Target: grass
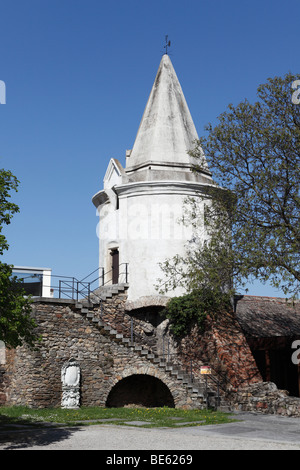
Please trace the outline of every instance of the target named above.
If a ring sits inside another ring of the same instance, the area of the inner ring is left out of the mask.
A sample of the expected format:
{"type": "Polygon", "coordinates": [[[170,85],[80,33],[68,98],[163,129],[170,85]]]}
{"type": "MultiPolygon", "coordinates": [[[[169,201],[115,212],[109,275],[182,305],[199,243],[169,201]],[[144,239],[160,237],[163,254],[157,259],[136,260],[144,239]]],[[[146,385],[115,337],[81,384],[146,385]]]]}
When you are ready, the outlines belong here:
{"type": "Polygon", "coordinates": [[[235,420],[231,418],[230,414],[217,411],[207,410],[188,410],[169,408],[165,407],[159,408],[112,408],[90,407],[82,407],[76,410],[61,409],[59,408],[35,409],[19,406],[12,407],[0,407],[0,429],[14,428],[21,425],[35,426],[47,423],[66,426],[100,424],[136,425],[147,428],[158,427],[203,426],[203,425],[227,423],[235,420]],[[130,422],[141,422],[135,424],[130,422]]]}

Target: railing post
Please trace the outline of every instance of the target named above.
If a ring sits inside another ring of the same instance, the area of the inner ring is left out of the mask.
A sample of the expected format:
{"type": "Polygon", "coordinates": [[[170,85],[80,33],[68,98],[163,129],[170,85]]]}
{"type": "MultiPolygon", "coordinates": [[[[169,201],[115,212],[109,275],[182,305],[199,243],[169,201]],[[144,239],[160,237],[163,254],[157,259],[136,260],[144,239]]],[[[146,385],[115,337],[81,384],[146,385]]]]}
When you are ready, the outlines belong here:
{"type": "Polygon", "coordinates": [[[131,315],[131,342],[133,345],[133,318],[131,315]]]}
{"type": "Polygon", "coordinates": [[[61,280],[59,280],[59,298],[61,298],[61,280]]]}
{"type": "Polygon", "coordinates": [[[128,281],[128,263],[125,263],[125,282],[127,285],[128,281]]]}
{"type": "MultiPolygon", "coordinates": [[[[78,302],[78,297],[79,285],[79,281],[77,281],[76,295],[76,299],[78,302]]],[[[73,286],[74,284],[74,277],[73,279],[73,286]]],[[[73,293],[72,294],[72,298],[74,298],[73,293]]]]}
{"type": "Polygon", "coordinates": [[[104,286],[104,267],[100,268],[102,269],[102,277],[101,275],[102,279],[102,286],[104,286]]]}
{"type": "Polygon", "coordinates": [[[90,302],[90,282],[88,282],[88,302],[90,302]]]}
{"type": "Polygon", "coordinates": [[[168,337],[167,344],[167,360],[169,363],[170,357],[169,342],[169,339],[168,337]]]}

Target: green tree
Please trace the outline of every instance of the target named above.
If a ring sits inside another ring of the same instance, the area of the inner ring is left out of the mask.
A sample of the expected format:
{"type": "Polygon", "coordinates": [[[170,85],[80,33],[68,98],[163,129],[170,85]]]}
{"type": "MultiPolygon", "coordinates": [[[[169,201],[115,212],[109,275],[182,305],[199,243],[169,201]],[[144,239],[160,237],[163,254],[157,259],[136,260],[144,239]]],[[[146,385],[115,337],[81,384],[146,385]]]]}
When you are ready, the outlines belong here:
{"type": "Polygon", "coordinates": [[[289,296],[298,295],[300,276],[300,197],[299,193],[300,179],[300,104],[291,99],[295,91],[293,85],[298,77],[289,73],[285,76],[268,79],[267,83],[258,87],[258,101],[252,104],[246,100],[236,106],[229,105],[228,110],[220,115],[216,126],[207,125],[208,137],[199,139],[190,154],[198,159],[195,171],[200,171],[204,164],[203,153],[216,183],[215,187],[208,188],[207,194],[211,200],[202,214],[196,199],[189,201],[190,212],[185,222],[193,224],[196,230],[204,221],[208,237],[207,242],[197,244],[197,240],[189,250],[185,259],[178,257],[166,261],[162,268],[167,275],[166,288],[171,288],[180,283],[185,284],[189,291],[202,285],[209,284],[212,289],[222,290],[226,286],[235,289],[249,281],[256,279],[264,283],[268,281],[276,288],[280,288],[289,296]]]}
{"type": "MultiPolygon", "coordinates": [[[[16,278],[12,276],[12,266],[5,263],[0,262],[0,339],[5,343],[7,347],[15,347],[25,342],[32,347],[37,339],[36,334],[34,330],[36,325],[30,314],[31,312],[30,299],[25,297],[20,282],[16,278]]],[[[9,171],[2,169],[0,172],[0,255],[3,255],[4,251],[8,249],[9,245],[2,231],[5,225],[10,224],[13,215],[19,211],[18,206],[10,201],[11,195],[11,191],[17,191],[19,182],[15,176],[9,171]]]]}

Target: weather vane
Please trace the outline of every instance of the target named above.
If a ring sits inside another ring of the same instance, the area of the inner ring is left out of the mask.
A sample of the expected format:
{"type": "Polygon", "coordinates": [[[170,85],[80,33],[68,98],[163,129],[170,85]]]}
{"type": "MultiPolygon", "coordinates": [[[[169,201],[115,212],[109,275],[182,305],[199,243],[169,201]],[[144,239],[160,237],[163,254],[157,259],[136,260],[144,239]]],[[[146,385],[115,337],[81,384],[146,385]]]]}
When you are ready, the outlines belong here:
{"type": "Polygon", "coordinates": [[[166,50],[166,54],[168,54],[168,46],[169,48],[171,44],[170,39],[168,42],[168,35],[165,36],[166,44],[164,47],[166,50]]]}

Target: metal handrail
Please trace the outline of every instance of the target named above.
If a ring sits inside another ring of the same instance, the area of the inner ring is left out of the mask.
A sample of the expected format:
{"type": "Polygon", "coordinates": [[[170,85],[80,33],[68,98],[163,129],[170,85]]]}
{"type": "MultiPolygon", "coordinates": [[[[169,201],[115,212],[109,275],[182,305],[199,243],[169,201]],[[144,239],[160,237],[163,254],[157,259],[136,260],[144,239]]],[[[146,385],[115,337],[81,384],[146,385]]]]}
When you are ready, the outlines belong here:
{"type": "MultiPolygon", "coordinates": [[[[103,267],[99,267],[93,271],[88,275],[82,279],[80,280],[83,281],[91,276],[96,272],[101,270],[101,274],[90,281],[89,280],[90,284],[92,284],[99,280],[101,281],[100,286],[104,286],[108,284],[112,281],[112,276],[110,278],[105,281],[106,277],[110,274],[112,275],[113,273],[113,268],[110,270],[105,272],[105,271],[103,267]]],[[[125,277],[125,282],[127,285],[128,281],[128,263],[120,263],[118,266],[120,271],[120,266],[125,266],[124,271],[119,272],[119,277],[124,275],[125,277]]]]}
{"type": "Polygon", "coordinates": [[[53,291],[58,290],[58,298],[64,298],[64,296],[72,300],[79,300],[79,297],[82,296],[90,300],[90,284],[87,282],[83,282],[74,277],[58,276],[53,275],[50,277],[58,278],[58,285],[50,286],[53,291]]]}
{"type": "MultiPolygon", "coordinates": [[[[90,302],[90,297],[92,290],[92,286],[95,282],[101,280],[100,285],[104,286],[112,282],[112,278],[104,282],[105,277],[113,271],[111,270],[105,273],[103,268],[100,267],[95,270],[80,280],[74,277],[66,276],[60,276],[51,274],[51,279],[58,279],[55,285],[45,286],[51,288],[52,292],[57,291],[58,293],[58,298],[65,298],[78,301],[81,296],[90,302]],[[93,275],[97,271],[99,272],[101,269],[101,275],[97,276],[90,281],[86,280],[93,275]]],[[[118,266],[125,266],[124,271],[119,273],[119,277],[124,276],[125,283],[128,284],[128,263],[122,263],[118,266]]]]}

